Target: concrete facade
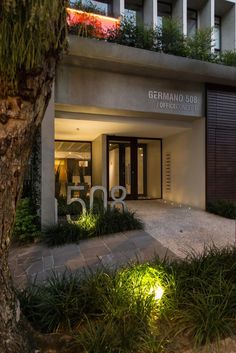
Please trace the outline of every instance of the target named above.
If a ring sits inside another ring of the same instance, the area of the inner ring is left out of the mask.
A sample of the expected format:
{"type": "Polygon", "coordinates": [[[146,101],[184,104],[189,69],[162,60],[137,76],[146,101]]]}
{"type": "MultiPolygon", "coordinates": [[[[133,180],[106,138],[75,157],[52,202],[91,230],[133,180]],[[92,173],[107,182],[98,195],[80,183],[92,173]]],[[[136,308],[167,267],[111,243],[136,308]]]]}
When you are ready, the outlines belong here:
{"type": "Polygon", "coordinates": [[[166,180],[165,165],[163,169],[163,198],[167,200],[176,202],[182,204],[186,204],[203,209],[205,208],[206,200],[205,196],[206,192],[205,187],[205,117],[194,122],[191,130],[163,139],[163,160],[168,152],[171,156],[171,169],[170,192],[166,188],[166,180]]]}
{"type": "Polygon", "coordinates": [[[55,115],[54,96],[54,88],[52,92],[52,97],[47,108],[41,128],[41,222],[42,228],[46,226],[50,226],[55,224],[56,220],[55,207],[55,185],[54,162],[54,119],[55,115]]]}

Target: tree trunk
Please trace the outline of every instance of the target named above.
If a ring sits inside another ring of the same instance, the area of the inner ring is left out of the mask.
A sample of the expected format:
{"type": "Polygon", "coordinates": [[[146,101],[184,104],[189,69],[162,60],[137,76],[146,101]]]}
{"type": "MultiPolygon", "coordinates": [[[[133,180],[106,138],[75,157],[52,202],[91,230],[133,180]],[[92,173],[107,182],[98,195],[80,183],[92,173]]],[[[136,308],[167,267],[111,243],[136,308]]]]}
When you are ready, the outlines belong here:
{"type": "Polygon", "coordinates": [[[2,96],[1,92],[6,92],[5,87],[3,82],[0,83],[0,353],[23,353],[34,352],[32,342],[22,324],[23,319],[20,313],[20,306],[15,294],[8,266],[8,253],[11,235],[11,231],[14,221],[17,203],[20,196],[23,178],[37,128],[42,120],[48,103],[50,98],[53,79],[55,74],[55,59],[50,58],[45,61],[43,68],[39,72],[22,74],[21,81],[19,85],[18,93],[11,96],[2,96]]]}

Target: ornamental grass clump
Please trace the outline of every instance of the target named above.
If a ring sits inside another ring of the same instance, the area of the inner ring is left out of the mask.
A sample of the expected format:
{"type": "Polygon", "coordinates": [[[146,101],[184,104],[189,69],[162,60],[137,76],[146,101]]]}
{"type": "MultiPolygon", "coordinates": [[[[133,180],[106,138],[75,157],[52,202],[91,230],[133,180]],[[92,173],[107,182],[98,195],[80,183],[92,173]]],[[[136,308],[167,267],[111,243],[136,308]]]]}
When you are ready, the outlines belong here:
{"type": "Polygon", "coordinates": [[[87,239],[103,235],[138,229],[143,229],[143,222],[134,214],[136,213],[129,210],[123,211],[117,208],[111,209],[109,206],[106,211],[97,204],[94,211],[79,214],[78,216],[69,221],[64,220],[56,226],[46,228],[44,232],[43,241],[50,246],[57,246],[69,243],[77,242],[84,239],[87,239]]]}
{"type": "Polygon", "coordinates": [[[66,47],[66,35],[67,31],[66,22],[66,13],[61,1],[43,0],[36,0],[32,1],[28,0],[23,1],[13,0],[3,0],[0,4],[0,12],[1,16],[0,27],[0,66],[1,80],[10,80],[15,88],[22,78],[24,73],[28,73],[34,70],[39,71],[45,59],[45,53],[57,56],[66,47]],[[37,41],[35,41],[35,33],[37,33],[37,41]]]}
{"type": "Polygon", "coordinates": [[[136,265],[117,271],[105,269],[92,273],[86,272],[74,275],[68,272],[60,276],[54,273],[48,281],[41,285],[33,284],[25,290],[19,293],[23,312],[36,329],[46,333],[53,332],[70,332],[74,338],[74,346],[81,352],[148,352],[147,348],[151,341],[151,336],[156,338],[155,345],[158,346],[160,342],[157,336],[156,320],[158,308],[158,303],[161,299],[156,300],[152,291],[153,285],[160,281],[158,271],[146,265],[136,265]],[[147,278],[152,279],[149,284],[147,278]]]}
{"type": "Polygon", "coordinates": [[[185,260],[168,261],[157,258],[150,263],[142,264],[136,263],[117,270],[112,270],[104,267],[94,272],[85,270],[74,274],[68,272],[61,275],[53,274],[51,278],[42,284],[33,284],[18,294],[23,312],[35,328],[43,332],[66,332],[73,336],[73,348],[82,353],[129,353],[142,353],[181,352],[206,345],[212,348],[212,344],[217,346],[222,338],[233,337],[236,333],[236,247],[220,249],[213,246],[204,250],[202,254],[189,253],[185,260]]]}

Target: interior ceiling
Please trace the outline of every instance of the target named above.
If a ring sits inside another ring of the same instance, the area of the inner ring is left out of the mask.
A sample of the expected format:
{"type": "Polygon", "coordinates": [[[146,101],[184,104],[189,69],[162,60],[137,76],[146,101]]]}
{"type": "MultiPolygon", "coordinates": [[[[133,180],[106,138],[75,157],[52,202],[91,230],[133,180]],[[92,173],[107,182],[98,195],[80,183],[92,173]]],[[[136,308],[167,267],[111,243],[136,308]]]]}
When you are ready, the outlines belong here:
{"type": "Polygon", "coordinates": [[[131,118],[124,118],[119,121],[109,121],[77,119],[71,119],[55,118],[55,139],[58,140],[91,141],[95,140],[99,136],[103,134],[110,135],[139,137],[164,138],[184,131],[192,127],[191,123],[183,122],[177,122],[153,120],[149,119],[143,120],[131,118]]]}
{"type": "Polygon", "coordinates": [[[91,148],[90,144],[85,142],[80,143],[72,141],[71,142],[61,141],[56,141],[55,144],[55,150],[58,152],[90,152],[90,148],[91,148]]]}

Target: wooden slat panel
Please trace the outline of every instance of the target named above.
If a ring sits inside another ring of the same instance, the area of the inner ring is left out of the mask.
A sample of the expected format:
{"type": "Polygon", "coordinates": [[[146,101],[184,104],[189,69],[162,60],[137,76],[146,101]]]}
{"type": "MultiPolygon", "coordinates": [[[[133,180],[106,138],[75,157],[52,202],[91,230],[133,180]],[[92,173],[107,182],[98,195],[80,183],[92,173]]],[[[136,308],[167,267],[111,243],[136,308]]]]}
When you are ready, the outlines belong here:
{"type": "Polygon", "coordinates": [[[236,201],[236,92],[230,92],[230,90],[218,89],[211,88],[207,90],[207,137],[207,178],[206,182],[207,186],[207,201],[222,199],[236,201]]]}

